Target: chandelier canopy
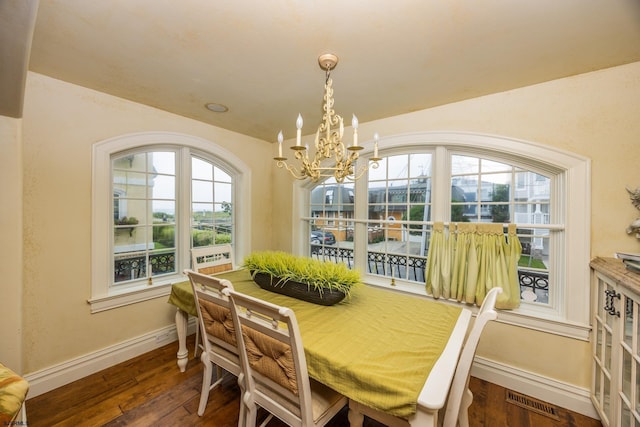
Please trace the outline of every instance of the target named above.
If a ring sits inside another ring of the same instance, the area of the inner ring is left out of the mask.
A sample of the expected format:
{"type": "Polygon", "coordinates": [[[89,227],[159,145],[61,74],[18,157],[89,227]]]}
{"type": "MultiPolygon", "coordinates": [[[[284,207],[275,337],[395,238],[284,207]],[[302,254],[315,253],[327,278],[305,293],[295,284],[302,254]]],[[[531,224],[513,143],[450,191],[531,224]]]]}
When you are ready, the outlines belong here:
{"type": "MultiPolygon", "coordinates": [[[[326,71],[325,92],[323,98],[323,119],[316,132],[314,144],[315,152],[311,159],[309,147],[301,145],[301,135],[303,123],[302,117],[299,113],[296,123],[297,132],[295,145],[291,147],[295,157],[300,163],[299,167],[288,164],[287,159],[282,153],[283,134],[281,130],[278,134],[278,157],[274,158],[278,167],[287,169],[294,178],[302,180],[308,178],[314,183],[325,178],[334,177],[339,184],[346,180],[354,181],[363,175],[369,165],[363,165],[356,171],[356,162],[359,156],[359,152],[363,147],[358,144],[358,119],[354,114],[352,120],[353,136],[352,143],[346,148],[342,140],[344,131],[343,118],[334,111],[334,104],[331,71],[337,65],[338,59],[336,55],[328,53],[321,55],[318,59],[319,64],[326,71]]],[[[378,157],[378,135],[377,132],[374,136],[374,154],[371,160],[373,168],[377,168],[380,157],[378,157]]]]}

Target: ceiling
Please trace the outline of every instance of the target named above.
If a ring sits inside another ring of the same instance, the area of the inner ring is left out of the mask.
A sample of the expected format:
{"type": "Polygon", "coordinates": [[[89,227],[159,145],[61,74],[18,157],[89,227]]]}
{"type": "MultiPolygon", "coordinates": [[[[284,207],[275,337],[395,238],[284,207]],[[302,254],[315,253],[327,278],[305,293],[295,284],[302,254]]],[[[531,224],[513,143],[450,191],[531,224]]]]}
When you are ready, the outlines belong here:
{"type": "Polygon", "coordinates": [[[35,24],[29,70],[272,142],[281,128],[288,139],[295,135],[295,121],[299,111],[305,119],[304,135],[314,133],[320,120],[325,74],[316,61],[320,53],[333,52],[340,58],[333,75],[336,112],[348,123],[355,112],[360,123],[640,60],[640,0],[371,0],[365,1],[321,0],[120,0],[98,1],[76,0],[40,0],[35,24]],[[230,111],[216,114],[204,108],[209,102],[225,104],[230,111]]]}

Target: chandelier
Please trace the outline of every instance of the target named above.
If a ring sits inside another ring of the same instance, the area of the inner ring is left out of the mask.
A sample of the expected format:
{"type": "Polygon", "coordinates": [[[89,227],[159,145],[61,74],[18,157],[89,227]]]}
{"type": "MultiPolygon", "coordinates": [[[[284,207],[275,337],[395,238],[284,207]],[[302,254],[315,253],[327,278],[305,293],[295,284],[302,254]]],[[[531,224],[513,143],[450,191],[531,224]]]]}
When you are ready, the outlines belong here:
{"type": "MultiPolygon", "coordinates": [[[[295,158],[300,162],[299,167],[288,164],[287,159],[282,153],[283,134],[281,130],[278,134],[278,157],[274,158],[278,167],[287,169],[294,178],[302,180],[308,178],[314,183],[325,178],[334,177],[338,183],[342,183],[345,179],[353,181],[361,177],[368,168],[368,164],[356,169],[356,162],[359,156],[359,151],[364,148],[358,144],[358,119],[354,114],[352,119],[353,137],[351,145],[346,147],[342,140],[344,132],[343,118],[334,111],[334,104],[331,71],[337,65],[338,59],[336,55],[330,54],[323,54],[318,59],[319,65],[326,71],[325,90],[323,98],[323,119],[316,132],[314,141],[315,151],[312,157],[308,145],[301,145],[301,135],[303,123],[302,115],[298,115],[296,123],[297,132],[295,145],[290,148],[294,151],[295,158]]],[[[377,168],[381,159],[378,155],[378,135],[377,132],[374,136],[374,156],[370,159],[373,168],[377,168]]]]}

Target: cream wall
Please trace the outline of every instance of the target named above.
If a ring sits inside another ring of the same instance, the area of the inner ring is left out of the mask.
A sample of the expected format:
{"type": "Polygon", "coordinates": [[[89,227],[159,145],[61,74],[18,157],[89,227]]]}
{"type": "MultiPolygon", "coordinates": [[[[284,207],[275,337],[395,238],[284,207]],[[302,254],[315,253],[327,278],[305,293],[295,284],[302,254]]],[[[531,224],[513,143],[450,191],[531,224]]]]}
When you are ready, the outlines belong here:
{"type": "MultiPolygon", "coordinates": [[[[639,214],[629,201],[625,186],[632,188],[640,187],[640,123],[637,118],[640,107],[640,62],[577,76],[367,123],[361,123],[359,130],[360,139],[366,142],[376,131],[382,136],[424,131],[463,131],[498,135],[541,143],[567,150],[590,158],[592,162],[591,256],[610,256],[617,251],[629,251],[640,252],[640,241],[625,234],[625,228],[639,214]]],[[[504,324],[493,323],[488,326],[479,347],[479,356],[546,377],[585,388],[590,388],[590,343],[504,324]]],[[[274,193],[273,217],[284,219],[274,223],[279,249],[290,250],[292,246],[290,224],[292,220],[291,178],[283,171],[277,171],[273,181],[279,191],[274,193]]]]}
{"type": "Polygon", "coordinates": [[[0,362],[17,372],[22,373],[22,312],[20,308],[22,304],[22,199],[22,151],[21,132],[22,120],[0,116],[0,183],[2,183],[0,194],[0,232],[2,236],[0,250],[0,299],[2,306],[2,328],[0,328],[0,362]]]}
{"type": "Polygon", "coordinates": [[[24,173],[24,248],[23,359],[25,372],[29,373],[91,353],[174,323],[175,308],[167,303],[165,297],[91,315],[87,301],[90,296],[91,262],[91,151],[93,143],[124,134],[149,131],[177,132],[204,138],[243,158],[252,172],[252,191],[257,208],[252,210],[252,224],[251,249],[264,249],[270,246],[270,235],[265,231],[271,229],[270,200],[272,165],[262,159],[270,155],[269,146],[262,141],[54,79],[35,73],[28,73],[23,122],[24,173]]]}

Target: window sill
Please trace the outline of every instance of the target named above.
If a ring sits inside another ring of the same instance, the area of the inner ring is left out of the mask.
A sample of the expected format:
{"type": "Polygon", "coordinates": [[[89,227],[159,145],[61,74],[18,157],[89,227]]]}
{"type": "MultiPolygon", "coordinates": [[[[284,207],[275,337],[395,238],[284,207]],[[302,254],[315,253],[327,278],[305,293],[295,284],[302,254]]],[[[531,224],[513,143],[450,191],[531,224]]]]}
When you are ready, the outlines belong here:
{"type": "Polygon", "coordinates": [[[152,285],[139,285],[134,287],[130,287],[104,296],[99,296],[93,297],[87,301],[90,305],[92,314],[157,298],[168,296],[171,290],[171,285],[186,280],[184,277],[176,275],[169,279],[159,280],[152,285]]]}
{"type": "MultiPolygon", "coordinates": [[[[550,308],[544,307],[535,307],[534,305],[523,303],[520,308],[512,310],[498,310],[498,316],[497,321],[506,324],[580,340],[589,342],[591,326],[570,321],[560,316],[550,308]]],[[[426,293],[425,288],[407,282],[395,281],[395,285],[391,285],[391,280],[378,277],[368,277],[366,285],[374,286],[386,289],[391,291],[404,293],[419,296],[426,298],[433,298],[426,293]]],[[[475,313],[477,308],[451,300],[439,300],[447,304],[462,306],[469,308],[475,313]]]]}

